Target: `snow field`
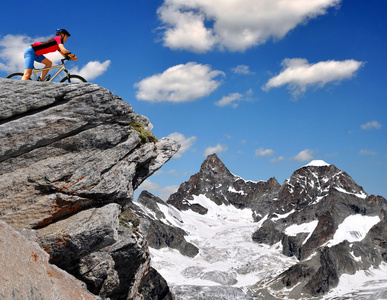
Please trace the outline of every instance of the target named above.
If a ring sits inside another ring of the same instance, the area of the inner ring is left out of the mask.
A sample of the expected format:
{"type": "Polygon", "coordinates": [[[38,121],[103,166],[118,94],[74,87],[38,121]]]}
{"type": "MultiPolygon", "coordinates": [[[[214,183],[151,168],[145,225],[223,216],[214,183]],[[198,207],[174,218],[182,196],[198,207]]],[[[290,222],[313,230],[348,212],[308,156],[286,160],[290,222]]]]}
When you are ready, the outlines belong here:
{"type": "Polygon", "coordinates": [[[220,285],[228,285],[238,287],[244,287],[254,284],[260,280],[274,276],[297,262],[295,259],[287,257],[281,254],[281,248],[276,245],[271,247],[258,244],[252,241],[252,235],[262,223],[254,223],[251,209],[240,210],[231,205],[218,205],[203,195],[195,196],[191,204],[197,203],[208,209],[208,213],[203,215],[190,211],[179,211],[171,206],[159,205],[160,210],[166,215],[165,223],[180,227],[188,233],[186,240],[199,248],[200,252],[196,257],[190,258],[180,254],[177,250],[166,248],[157,250],[150,248],[152,266],[172,285],[182,285],[186,284],[207,286],[220,285]]]}
{"type": "Polygon", "coordinates": [[[338,227],[332,240],[328,242],[327,246],[331,247],[340,243],[345,240],[349,242],[358,242],[364,239],[370,229],[379,222],[380,222],[380,218],[377,216],[365,216],[358,214],[356,215],[352,215],[347,217],[338,227]]]}

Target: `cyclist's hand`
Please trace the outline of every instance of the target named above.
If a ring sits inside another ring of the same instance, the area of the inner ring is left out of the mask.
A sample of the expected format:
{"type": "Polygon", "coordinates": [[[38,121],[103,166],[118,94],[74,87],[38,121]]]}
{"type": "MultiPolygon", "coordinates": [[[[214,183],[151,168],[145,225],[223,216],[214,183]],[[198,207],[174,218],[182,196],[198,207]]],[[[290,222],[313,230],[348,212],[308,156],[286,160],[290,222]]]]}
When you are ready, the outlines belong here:
{"type": "Polygon", "coordinates": [[[72,61],[76,61],[77,59],[77,57],[75,55],[72,57],[71,58],[72,61]]]}

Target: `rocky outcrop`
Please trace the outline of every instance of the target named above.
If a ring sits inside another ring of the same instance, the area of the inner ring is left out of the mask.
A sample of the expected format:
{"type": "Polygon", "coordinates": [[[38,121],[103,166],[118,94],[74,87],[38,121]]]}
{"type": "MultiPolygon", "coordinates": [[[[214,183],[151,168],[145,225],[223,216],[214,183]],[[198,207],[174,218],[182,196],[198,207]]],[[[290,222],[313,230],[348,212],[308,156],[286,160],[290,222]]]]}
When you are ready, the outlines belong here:
{"type": "MultiPolygon", "coordinates": [[[[113,299],[141,299],[139,288],[144,285],[153,286],[149,279],[160,281],[158,275],[146,276],[151,271],[148,245],[142,234],[120,222],[120,216],[124,206],[133,201],[133,191],[148,177],[168,161],[179,148],[178,142],[165,138],[158,140],[151,134],[152,125],[146,117],[136,114],[130,105],[104,88],[91,83],[69,84],[39,83],[0,79],[0,218],[13,228],[27,232],[30,239],[37,241],[49,255],[50,261],[85,282],[90,291],[103,297],[113,299]]],[[[153,290],[148,288],[147,293],[153,290]]]]}

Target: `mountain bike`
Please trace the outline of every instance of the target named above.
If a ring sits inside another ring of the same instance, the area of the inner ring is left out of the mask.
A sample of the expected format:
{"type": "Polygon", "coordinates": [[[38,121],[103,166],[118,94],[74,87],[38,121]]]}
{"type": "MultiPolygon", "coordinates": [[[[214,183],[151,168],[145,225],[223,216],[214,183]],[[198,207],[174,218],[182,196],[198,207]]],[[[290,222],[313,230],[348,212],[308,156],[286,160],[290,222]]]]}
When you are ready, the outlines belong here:
{"type": "MultiPolygon", "coordinates": [[[[88,82],[84,78],[78,75],[74,75],[69,73],[70,72],[66,69],[65,62],[67,60],[71,60],[71,58],[67,56],[65,58],[61,59],[62,64],[60,65],[49,67],[48,68],[36,69],[34,68],[32,72],[35,81],[40,81],[40,77],[35,74],[47,70],[59,69],[53,76],[47,75],[44,81],[51,82],[63,71],[67,74],[59,81],[62,82],[88,82]]],[[[24,73],[18,72],[9,75],[5,78],[14,79],[20,79],[23,77],[24,73]]],[[[32,80],[31,78],[32,76],[31,75],[30,80],[32,80]]]]}

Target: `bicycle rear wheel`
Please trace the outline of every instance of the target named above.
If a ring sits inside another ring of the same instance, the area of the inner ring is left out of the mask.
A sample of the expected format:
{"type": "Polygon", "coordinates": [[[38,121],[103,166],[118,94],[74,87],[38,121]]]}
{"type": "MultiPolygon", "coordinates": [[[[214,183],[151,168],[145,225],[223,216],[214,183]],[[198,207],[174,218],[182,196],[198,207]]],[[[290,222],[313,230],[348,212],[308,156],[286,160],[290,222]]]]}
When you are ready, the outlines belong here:
{"type": "MultiPolygon", "coordinates": [[[[15,72],[17,73],[13,73],[7,76],[6,78],[10,79],[14,79],[21,80],[24,74],[19,72],[15,72]]],[[[31,80],[31,78],[28,79],[31,80]]]]}
{"type": "Polygon", "coordinates": [[[66,82],[74,83],[81,82],[88,82],[84,78],[78,75],[69,75],[67,78],[67,76],[61,79],[63,80],[60,81],[61,83],[66,82]]]}

